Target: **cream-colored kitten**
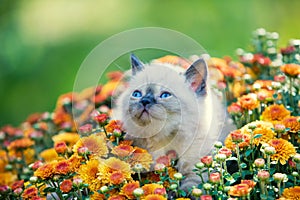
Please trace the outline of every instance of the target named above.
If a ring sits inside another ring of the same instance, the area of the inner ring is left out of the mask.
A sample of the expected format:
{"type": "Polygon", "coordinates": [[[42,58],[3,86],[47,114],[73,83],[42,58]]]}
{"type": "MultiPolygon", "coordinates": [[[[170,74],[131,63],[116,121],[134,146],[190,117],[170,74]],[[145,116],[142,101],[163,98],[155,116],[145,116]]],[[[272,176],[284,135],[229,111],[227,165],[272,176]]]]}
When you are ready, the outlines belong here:
{"type": "Polygon", "coordinates": [[[210,153],[214,143],[218,140],[224,120],[224,109],[219,98],[213,94],[207,84],[207,79],[208,75],[207,66],[204,60],[200,59],[193,63],[185,72],[181,73],[174,67],[158,63],[144,64],[137,59],[134,55],[131,56],[132,68],[132,76],[127,89],[122,93],[117,102],[117,106],[116,110],[129,137],[134,140],[135,144],[148,150],[154,157],[154,159],[170,150],[174,150],[179,154],[178,167],[179,171],[187,177],[183,183],[183,189],[199,183],[197,175],[192,172],[195,163],[199,162],[199,158],[210,153]]]}

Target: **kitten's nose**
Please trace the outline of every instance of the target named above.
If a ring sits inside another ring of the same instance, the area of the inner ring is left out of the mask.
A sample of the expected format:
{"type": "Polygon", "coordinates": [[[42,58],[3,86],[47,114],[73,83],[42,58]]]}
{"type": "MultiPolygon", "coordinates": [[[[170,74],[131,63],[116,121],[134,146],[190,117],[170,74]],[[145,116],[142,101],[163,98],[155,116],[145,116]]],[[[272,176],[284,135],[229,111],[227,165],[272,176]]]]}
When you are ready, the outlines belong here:
{"type": "Polygon", "coordinates": [[[152,103],[152,99],[151,99],[147,97],[143,97],[140,101],[141,104],[142,102],[143,106],[149,105],[148,104],[152,103]]]}

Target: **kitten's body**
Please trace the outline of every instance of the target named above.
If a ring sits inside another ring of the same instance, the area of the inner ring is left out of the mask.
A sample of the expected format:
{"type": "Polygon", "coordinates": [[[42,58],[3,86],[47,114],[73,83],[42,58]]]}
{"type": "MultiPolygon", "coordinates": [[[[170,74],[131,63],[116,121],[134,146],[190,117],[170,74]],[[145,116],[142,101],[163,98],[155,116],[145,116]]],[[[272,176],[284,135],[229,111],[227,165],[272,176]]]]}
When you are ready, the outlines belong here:
{"type": "Polygon", "coordinates": [[[195,185],[198,178],[192,171],[194,164],[198,162],[200,157],[206,155],[210,152],[214,142],[218,140],[224,119],[224,114],[220,99],[212,93],[209,87],[205,87],[207,74],[205,61],[201,61],[193,64],[185,74],[181,74],[173,69],[162,64],[154,64],[138,66],[142,64],[133,60],[133,74],[128,87],[119,98],[117,111],[119,111],[121,119],[130,138],[134,140],[135,144],[148,150],[156,158],[161,155],[165,155],[168,150],[175,150],[179,156],[178,167],[180,172],[187,176],[184,187],[195,185]]]}

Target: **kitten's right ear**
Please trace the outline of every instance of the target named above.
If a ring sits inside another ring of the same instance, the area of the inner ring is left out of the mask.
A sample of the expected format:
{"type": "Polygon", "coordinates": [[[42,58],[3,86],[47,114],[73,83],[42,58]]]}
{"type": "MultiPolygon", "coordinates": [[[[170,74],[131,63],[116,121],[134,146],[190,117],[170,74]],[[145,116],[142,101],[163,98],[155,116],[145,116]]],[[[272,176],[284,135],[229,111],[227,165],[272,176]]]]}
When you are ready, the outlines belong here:
{"type": "Polygon", "coordinates": [[[132,53],[131,56],[131,61],[132,71],[132,75],[136,75],[136,73],[143,70],[144,68],[144,66],[142,62],[132,53]]]}

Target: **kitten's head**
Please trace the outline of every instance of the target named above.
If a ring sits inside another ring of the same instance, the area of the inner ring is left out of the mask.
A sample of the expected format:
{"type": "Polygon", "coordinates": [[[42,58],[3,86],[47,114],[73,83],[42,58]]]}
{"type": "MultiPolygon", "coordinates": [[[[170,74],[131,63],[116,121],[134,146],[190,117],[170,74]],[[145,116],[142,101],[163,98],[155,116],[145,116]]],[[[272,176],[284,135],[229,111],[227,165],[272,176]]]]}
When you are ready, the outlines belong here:
{"type": "Polygon", "coordinates": [[[153,136],[158,133],[167,135],[169,134],[176,133],[184,120],[184,113],[193,117],[198,114],[197,108],[198,97],[206,94],[206,90],[207,68],[205,62],[201,59],[195,62],[183,73],[178,73],[173,66],[167,66],[163,64],[144,64],[133,55],[131,56],[132,70],[132,76],[127,89],[123,93],[118,102],[119,110],[121,110],[121,119],[124,123],[124,127],[129,134],[138,137],[145,138],[153,136]]]}

